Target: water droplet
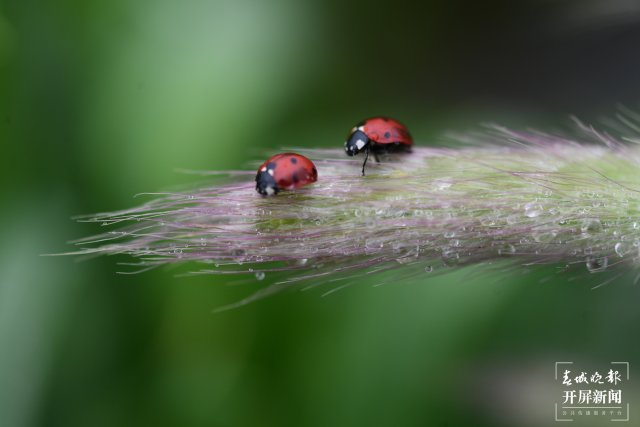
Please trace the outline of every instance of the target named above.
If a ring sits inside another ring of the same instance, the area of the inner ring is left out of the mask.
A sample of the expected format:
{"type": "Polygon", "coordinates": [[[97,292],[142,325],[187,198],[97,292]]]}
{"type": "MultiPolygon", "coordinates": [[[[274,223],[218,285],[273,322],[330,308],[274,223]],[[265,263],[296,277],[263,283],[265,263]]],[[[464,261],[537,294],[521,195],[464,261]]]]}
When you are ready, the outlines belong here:
{"type": "Polygon", "coordinates": [[[434,184],[435,189],[441,191],[450,188],[452,185],[452,183],[443,181],[435,181],[434,184]]]}
{"type": "Polygon", "coordinates": [[[548,231],[550,232],[541,231],[543,232],[534,232],[533,231],[532,236],[535,241],[539,243],[548,243],[552,241],[557,235],[557,233],[553,231],[548,231]]]}
{"type": "Polygon", "coordinates": [[[592,234],[600,232],[602,229],[602,224],[599,219],[589,218],[582,221],[581,229],[582,233],[588,234],[592,234]]]}
{"type": "Polygon", "coordinates": [[[498,253],[499,255],[508,254],[512,254],[516,253],[516,249],[514,245],[509,244],[502,248],[498,249],[498,253]]]}
{"type": "Polygon", "coordinates": [[[639,229],[640,227],[640,223],[636,222],[632,222],[634,223],[632,225],[633,229],[639,229]]]}
{"type": "Polygon", "coordinates": [[[201,238],[200,240],[200,244],[201,246],[205,246],[207,245],[206,240],[205,238],[201,238]]]}
{"type": "Polygon", "coordinates": [[[249,268],[248,270],[249,272],[253,272],[254,271],[253,268],[249,268]]]}
{"type": "Polygon", "coordinates": [[[321,224],[321,220],[320,219],[316,219],[315,221],[315,225],[319,225],[321,224]]]}
{"type": "Polygon", "coordinates": [[[586,266],[590,273],[605,271],[608,265],[608,257],[588,257],[586,261],[586,266]]]}
{"type": "Polygon", "coordinates": [[[445,238],[450,238],[454,237],[456,233],[453,231],[448,231],[443,234],[445,238]]]}
{"type": "Polygon", "coordinates": [[[631,251],[631,246],[629,243],[625,242],[619,242],[615,244],[614,249],[616,253],[619,257],[623,257],[631,251]]]}
{"type": "Polygon", "coordinates": [[[425,272],[429,273],[433,271],[433,267],[431,266],[426,266],[424,269],[425,272]]]}
{"type": "Polygon", "coordinates": [[[524,213],[526,217],[532,218],[540,216],[543,212],[544,210],[542,206],[538,203],[536,202],[532,202],[525,204],[525,211],[524,213]]]}
{"type": "Polygon", "coordinates": [[[518,223],[519,219],[517,215],[509,215],[506,219],[507,224],[512,225],[518,223]]]}
{"type": "Polygon", "coordinates": [[[384,242],[383,240],[375,239],[369,239],[365,241],[365,249],[376,249],[383,248],[384,246],[384,242]]]}
{"type": "Polygon", "coordinates": [[[460,256],[458,252],[453,250],[447,250],[449,249],[442,251],[442,259],[445,261],[456,262],[459,260],[460,256]]]}
{"type": "Polygon", "coordinates": [[[265,273],[261,271],[257,272],[255,274],[256,279],[260,281],[264,279],[265,277],[265,273]]]}

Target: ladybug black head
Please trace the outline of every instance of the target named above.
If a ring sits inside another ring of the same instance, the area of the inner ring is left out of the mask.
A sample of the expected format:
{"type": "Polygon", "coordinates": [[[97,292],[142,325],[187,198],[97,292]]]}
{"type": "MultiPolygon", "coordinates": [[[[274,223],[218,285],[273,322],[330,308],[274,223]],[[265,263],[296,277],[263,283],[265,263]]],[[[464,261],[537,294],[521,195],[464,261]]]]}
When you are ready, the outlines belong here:
{"type": "Polygon", "coordinates": [[[369,139],[365,133],[360,130],[356,130],[350,135],[348,139],[345,143],[345,151],[349,156],[353,156],[357,154],[369,144],[369,139]]]}
{"type": "Polygon", "coordinates": [[[273,169],[265,169],[258,172],[255,179],[256,183],[256,191],[262,195],[267,196],[276,194],[280,191],[273,176],[273,169]]]}

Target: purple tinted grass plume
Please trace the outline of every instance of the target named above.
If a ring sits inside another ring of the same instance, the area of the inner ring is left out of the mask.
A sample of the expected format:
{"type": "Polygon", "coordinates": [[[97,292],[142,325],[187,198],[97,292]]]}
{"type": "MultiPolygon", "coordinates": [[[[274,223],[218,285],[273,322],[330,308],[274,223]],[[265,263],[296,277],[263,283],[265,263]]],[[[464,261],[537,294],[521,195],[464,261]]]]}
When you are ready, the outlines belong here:
{"type": "Polygon", "coordinates": [[[152,195],[150,200],[136,208],[84,217],[82,221],[96,222],[109,230],[76,243],[81,248],[71,254],[127,254],[133,261],[126,266],[136,272],[176,263],[188,263],[195,274],[242,275],[256,281],[271,276],[260,292],[240,304],[299,283],[306,287],[329,283],[340,284],[353,278],[394,270],[391,281],[403,275],[443,271],[459,266],[504,260],[517,268],[539,264],[555,264],[564,269],[596,274],[606,271],[628,271],[640,265],[640,127],[631,120],[639,118],[630,112],[615,123],[617,137],[575,121],[578,127],[568,137],[529,130],[520,132],[493,125],[482,132],[449,137],[463,148],[439,148],[415,147],[411,154],[383,157],[381,163],[371,164],[366,177],[360,176],[361,159],[345,157],[342,147],[325,150],[295,150],[313,159],[321,176],[314,185],[266,198],[255,193],[254,171],[236,172],[222,184],[185,191],[152,195]]]}

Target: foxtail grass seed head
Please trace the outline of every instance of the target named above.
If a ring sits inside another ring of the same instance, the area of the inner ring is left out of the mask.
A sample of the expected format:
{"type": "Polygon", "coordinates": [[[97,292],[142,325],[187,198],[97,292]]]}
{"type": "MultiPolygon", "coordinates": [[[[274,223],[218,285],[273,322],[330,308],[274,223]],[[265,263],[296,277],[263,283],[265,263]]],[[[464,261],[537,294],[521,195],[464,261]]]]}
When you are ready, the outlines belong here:
{"type": "MultiPolygon", "coordinates": [[[[640,264],[640,150],[638,115],[628,111],[613,133],[601,131],[576,121],[577,127],[570,135],[556,135],[532,130],[517,131],[498,126],[470,134],[448,136],[461,148],[414,148],[411,156],[384,154],[381,163],[372,164],[366,178],[352,172],[358,168],[358,160],[346,158],[342,149],[298,150],[318,163],[323,177],[318,183],[273,197],[260,197],[253,191],[252,172],[236,172],[220,184],[179,192],[152,195],[145,204],[126,210],[87,216],[80,219],[102,225],[108,231],[76,242],[80,248],[71,254],[126,254],[135,261],[128,265],[134,272],[176,263],[189,263],[194,274],[239,275],[264,284],[254,299],[301,282],[308,286],[349,282],[353,278],[395,269],[393,280],[403,275],[421,275],[425,277],[463,265],[500,263],[524,270],[536,264],[555,264],[564,270],[590,274],[637,269],[640,264]]],[[[277,185],[279,162],[288,162],[293,154],[284,154],[277,158],[274,175],[277,185]]],[[[270,171],[269,160],[260,167],[259,173],[270,171]]]]}

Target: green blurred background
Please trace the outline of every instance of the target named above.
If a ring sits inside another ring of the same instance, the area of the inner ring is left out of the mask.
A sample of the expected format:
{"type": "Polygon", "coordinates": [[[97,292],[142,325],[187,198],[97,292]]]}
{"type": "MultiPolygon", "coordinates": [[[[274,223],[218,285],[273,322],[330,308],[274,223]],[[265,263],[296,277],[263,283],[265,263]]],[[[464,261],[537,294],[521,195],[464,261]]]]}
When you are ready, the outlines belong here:
{"type": "MultiPolygon", "coordinates": [[[[593,292],[589,288],[601,278],[569,280],[555,266],[512,272],[484,272],[474,268],[373,288],[374,279],[321,299],[322,291],[284,293],[236,310],[213,315],[211,310],[269,284],[270,278],[236,287],[221,277],[175,277],[176,270],[160,270],[134,276],[117,275],[116,257],[77,262],[72,259],[43,257],[38,254],[70,250],[67,241],[97,232],[96,226],[71,222],[72,215],[126,208],[138,202],[131,195],[195,181],[175,169],[243,169],[282,146],[340,147],[347,130],[361,118],[382,113],[406,121],[419,144],[438,144],[437,135],[448,129],[464,130],[480,122],[555,127],[573,113],[590,120],[612,113],[617,102],[635,107],[640,94],[640,8],[636,2],[596,0],[366,2],[273,0],[265,1],[157,1],[1,0],[0,9],[0,178],[3,202],[0,217],[0,426],[288,426],[457,425],[536,426],[553,424],[553,361],[570,360],[604,366],[612,360],[640,362],[638,298],[640,290],[626,277],[593,292]]],[[[625,388],[637,401],[637,384],[625,388]]]]}

